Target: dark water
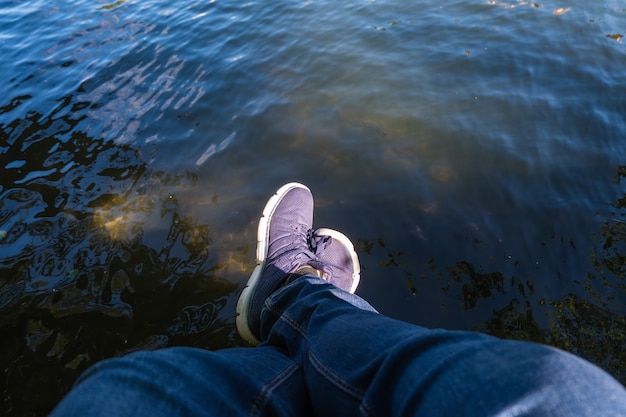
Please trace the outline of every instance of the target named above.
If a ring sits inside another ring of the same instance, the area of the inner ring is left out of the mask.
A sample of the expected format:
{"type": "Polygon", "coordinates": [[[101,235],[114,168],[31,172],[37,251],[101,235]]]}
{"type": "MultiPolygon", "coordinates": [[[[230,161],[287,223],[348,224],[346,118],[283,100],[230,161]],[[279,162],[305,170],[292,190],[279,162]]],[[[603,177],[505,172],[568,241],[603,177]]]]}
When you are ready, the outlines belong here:
{"type": "Polygon", "coordinates": [[[505,337],[549,343],[584,356],[626,383],[626,282],[626,167],[626,46],[621,42],[626,26],[626,7],[611,1],[582,2],[464,1],[256,2],[205,1],[51,2],[0,1],[0,168],[0,364],[2,371],[2,415],[45,415],[84,369],[98,360],[135,350],[185,344],[213,349],[245,345],[234,329],[234,305],[254,263],[254,239],[258,216],[268,196],[285,181],[298,180],[310,186],[316,197],[316,225],[341,229],[356,242],[364,271],[359,294],[387,315],[426,326],[479,330],[505,337]]]}

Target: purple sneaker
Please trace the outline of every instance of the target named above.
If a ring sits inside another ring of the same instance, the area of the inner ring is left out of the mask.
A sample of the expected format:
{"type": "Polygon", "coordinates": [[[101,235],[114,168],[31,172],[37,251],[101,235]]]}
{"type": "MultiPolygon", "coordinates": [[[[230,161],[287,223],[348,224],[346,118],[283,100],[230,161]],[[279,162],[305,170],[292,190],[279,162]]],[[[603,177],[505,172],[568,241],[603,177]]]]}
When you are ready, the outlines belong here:
{"type": "Polygon", "coordinates": [[[312,194],[306,186],[294,182],[282,186],[269,200],[264,208],[258,229],[256,258],[257,265],[248,281],[239,298],[236,310],[238,314],[236,321],[237,329],[242,338],[255,345],[259,343],[260,321],[261,310],[266,299],[285,282],[286,278],[304,265],[314,265],[319,269],[319,262],[310,248],[308,238],[312,227],[314,206],[312,194]]]}
{"type": "Polygon", "coordinates": [[[324,279],[347,292],[354,293],[359,285],[360,279],[360,266],[357,253],[355,252],[352,242],[342,233],[333,229],[321,228],[315,231],[310,238],[310,244],[319,261],[324,267],[324,279]]]}

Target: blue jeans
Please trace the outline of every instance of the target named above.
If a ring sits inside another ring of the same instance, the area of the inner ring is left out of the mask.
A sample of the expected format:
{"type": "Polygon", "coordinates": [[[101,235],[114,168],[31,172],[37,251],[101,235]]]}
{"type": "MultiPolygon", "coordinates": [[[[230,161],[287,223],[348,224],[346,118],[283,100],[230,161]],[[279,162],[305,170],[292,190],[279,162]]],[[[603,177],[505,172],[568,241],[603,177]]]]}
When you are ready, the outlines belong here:
{"type": "Polygon", "coordinates": [[[262,344],[255,348],[241,348],[212,351],[180,347],[132,354],[96,364],[81,376],[72,390],[53,412],[54,416],[228,416],[243,415],[302,416],[345,416],[350,415],[383,416],[417,415],[430,416],[626,416],[626,391],[616,380],[595,366],[571,354],[546,346],[516,341],[506,341],[478,333],[426,329],[380,315],[361,298],[343,291],[316,277],[304,276],[275,292],[265,303],[261,321],[262,344]]]}

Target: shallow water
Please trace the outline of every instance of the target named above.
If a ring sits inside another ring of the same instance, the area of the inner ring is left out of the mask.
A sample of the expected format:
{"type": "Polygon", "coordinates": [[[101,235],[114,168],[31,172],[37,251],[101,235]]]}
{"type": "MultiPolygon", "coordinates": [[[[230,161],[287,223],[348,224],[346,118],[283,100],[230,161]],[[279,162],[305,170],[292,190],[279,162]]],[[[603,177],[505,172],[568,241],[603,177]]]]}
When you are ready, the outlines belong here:
{"type": "Polygon", "coordinates": [[[98,360],[138,349],[186,344],[214,349],[245,344],[234,331],[234,304],[254,265],[254,240],[258,216],[268,196],[284,182],[296,180],[309,184],[316,198],[316,225],[340,229],[355,241],[363,267],[360,294],[385,314],[425,326],[486,331],[504,337],[546,342],[585,356],[626,383],[626,362],[622,353],[626,310],[624,272],[626,129],[626,46],[622,43],[626,9],[613,2],[559,2],[491,1],[235,2],[216,0],[205,2],[2,2],[0,8],[0,53],[3,58],[0,104],[0,317],[3,415],[45,415],[84,369],[98,360]]]}

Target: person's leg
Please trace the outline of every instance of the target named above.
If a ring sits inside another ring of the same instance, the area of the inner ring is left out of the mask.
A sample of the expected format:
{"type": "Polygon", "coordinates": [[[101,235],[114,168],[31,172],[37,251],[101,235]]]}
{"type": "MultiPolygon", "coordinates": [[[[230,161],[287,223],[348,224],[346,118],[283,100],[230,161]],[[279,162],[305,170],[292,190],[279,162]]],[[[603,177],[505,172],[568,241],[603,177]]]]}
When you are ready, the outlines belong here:
{"type": "Polygon", "coordinates": [[[274,345],[286,349],[288,355],[302,366],[310,399],[316,414],[320,416],[346,415],[397,416],[403,415],[446,416],[626,416],[626,392],[620,384],[602,370],[573,355],[543,345],[503,340],[477,333],[426,329],[377,314],[365,301],[314,276],[303,276],[278,290],[266,300],[261,316],[260,339],[265,341],[260,347],[274,345]]]}
{"type": "Polygon", "coordinates": [[[267,346],[262,348],[246,348],[230,349],[214,352],[192,348],[171,348],[154,351],[139,352],[122,357],[101,362],[88,369],[79,379],[72,390],[53,411],[52,416],[144,416],[148,417],[265,415],[274,416],[311,416],[311,408],[304,385],[302,370],[296,363],[288,359],[278,348],[267,346]]]}
{"type": "Polygon", "coordinates": [[[621,385],[597,367],[564,352],[540,345],[502,340],[477,333],[427,329],[381,316],[366,302],[353,294],[359,277],[358,259],[350,241],[339,232],[313,232],[313,200],[310,190],[301,184],[291,183],[280,188],[265,207],[258,229],[257,266],[238,302],[237,328],[242,336],[254,344],[279,347],[302,366],[310,400],[317,416],[368,415],[507,416],[530,415],[579,416],[590,415],[626,415],[626,393],[621,385]]]}
{"type": "Polygon", "coordinates": [[[312,232],[313,201],[308,188],[292,182],[282,187],[268,202],[259,226],[258,265],[243,292],[237,307],[237,327],[241,335],[252,343],[265,342],[256,349],[239,349],[216,352],[179,348],[137,354],[104,362],[88,371],[56,411],[54,415],[237,415],[242,414],[307,415],[310,407],[319,415],[516,415],[626,415],[625,391],[617,382],[594,366],[571,355],[539,345],[504,341],[475,333],[428,330],[379,315],[368,303],[353,294],[359,275],[358,262],[350,241],[340,233],[312,232]]]}
{"type": "MultiPolygon", "coordinates": [[[[284,354],[283,350],[277,347],[265,346],[257,349],[236,349],[213,352],[198,349],[176,348],[137,353],[97,364],[85,372],[79,379],[72,390],[54,411],[52,415],[123,415],[169,416],[194,415],[308,415],[311,410],[301,368],[284,354]]],[[[268,295],[287,278],[287,274],[307,262],[321,267],[316,255],[309,253],[309,231],[312,220],[313,204],[309,189],[300,184],[292,183],[281,187],[268,203],[259,230],[265,234],[271,228],[273,239],[259,242],[266,245],[257,250],[257,260],[267,261],[269,268],[256,268],[248,285],[254,284],[255,292],[264,291],[268,295]],[[289,253],[287,257],[267,259],[268,251],[271,255],[289,253]]],[[[258,327],[258,316],[265,297],[247,297],[251,292],[247,287],[240,298],[238,309],[257,311],[255,323],[236,319],[241,334],[253,342],[257,340],[249,329],[258,327]]],[[[327,247],[331,241],[321,242],[320,248],[327,247]]]]}

